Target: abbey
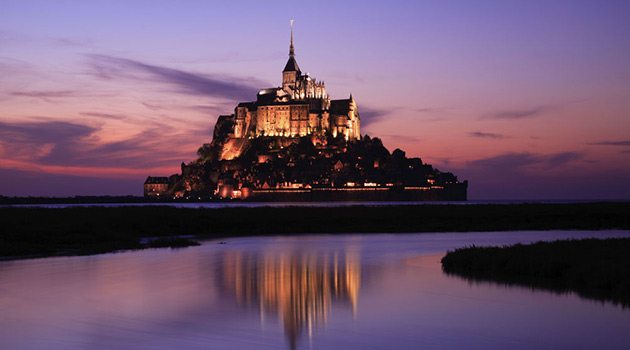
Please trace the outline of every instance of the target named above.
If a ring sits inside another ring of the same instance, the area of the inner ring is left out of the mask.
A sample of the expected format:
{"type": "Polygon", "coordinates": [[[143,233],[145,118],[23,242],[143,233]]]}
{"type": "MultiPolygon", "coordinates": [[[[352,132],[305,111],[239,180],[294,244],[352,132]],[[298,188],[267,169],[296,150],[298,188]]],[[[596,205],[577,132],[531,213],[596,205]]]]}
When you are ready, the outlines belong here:
{"type": "Polygon", "coordinates": [[[360,119],[356,103],[351,94],[348,99],[332,100],[326,91],[325,83],[317,80],[307,74],[303,75],[295,58],[295,52],[293,40],[293,26],[291,26],[291,36],[289,58],[282,73],[282,86],[262,89],[258,92],[256,101],[240,103],[235,109],[235,114],[221,117],[224,121],[233,125],[233,134],[229,137],[237,140],[227,143],[222,158],[231,159],[239,153],[234,151],[240,139],[267,136],[301,137],[313,134],[323,134],[330,133],[334,137],[342,136],[347,140],[360,139],[360,119]]]}
{"type": "Polygon", "coordinates": [[[144,184],[145,196],[154,198],[209,199],[240,199],[275,202],[308,201],[382,201],[467,200],[467,181],[460,183],[454,174],[437,170],[419,158],[407,158],[404,151],[397,149],[390,153],[379,138],[360,134],[360,119],[357,105],[351,94],[348,99],[331,100],[324,83],[302,73],[296,61],[292,25],[288,60],[282,72],[282,86],[260,89],[255,101],[239,103],[231,115],[220,115],[216,122],[211,142],[203,144],[197,151],[198,158],[190,163],[181,163],[181,174],[174,174],[169,177],[148,177],[144,184]]]}

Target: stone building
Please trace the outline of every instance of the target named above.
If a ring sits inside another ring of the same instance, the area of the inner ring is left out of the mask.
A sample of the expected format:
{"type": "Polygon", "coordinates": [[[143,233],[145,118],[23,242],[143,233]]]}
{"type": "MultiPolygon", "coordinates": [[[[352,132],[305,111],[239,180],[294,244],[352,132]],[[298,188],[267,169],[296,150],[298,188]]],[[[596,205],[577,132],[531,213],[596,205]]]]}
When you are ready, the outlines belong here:
{"type": "Polygon", "coordinates": [[[167,192],[169,188],[169,177],[154,177],[148,176],[144,184],[144,197],[159,197],[167,192]]]}
{"type": "Polygon", "coordinates": [[[459,183],[453,174],[440,172],[417,158],[407,158],[401,149],[390,153],[378,138],[361,137],[358,107],[351,93],[348,99],[331,100],[324,83],[302,72],[296,60],[292,27],[288,58],[282,73],[282,84],[276,87],[260,89],[254,101],[238,103],[232,115],[220,115],[215,124],[211,142],[199,147],[197,160],[181,166],[182,172],[167,178],[148,178],[144,186],[145,196],[195,199],[214,198],[233,198],[266,201],[339,201],[466,200],[467,182],[459,183]]]}
{"type": "Polygon", "coordinates": [[[324,134],[329,133],[336,137],[340,136],[348,140],[360,138],[360,118],[356,103],[351,94],[348,99],[332,100],[326,91],[325,82],[316,80],[308,74],[302,74],[295,57],[295,52],[293,38],[293,29],[291,25],[291,36],[289,54],[289,58],[282,73],[282,86],[262,89],[258,92],[256,101],[240,103],[235,109],[235,114],[221,117],[232,121],[233,125],[233,133],[222,154],[221,159],[231,159],[239,155],[238,146],[244,142],[237,140],[264,136],[300,137],[314,134],[324,134]]]}

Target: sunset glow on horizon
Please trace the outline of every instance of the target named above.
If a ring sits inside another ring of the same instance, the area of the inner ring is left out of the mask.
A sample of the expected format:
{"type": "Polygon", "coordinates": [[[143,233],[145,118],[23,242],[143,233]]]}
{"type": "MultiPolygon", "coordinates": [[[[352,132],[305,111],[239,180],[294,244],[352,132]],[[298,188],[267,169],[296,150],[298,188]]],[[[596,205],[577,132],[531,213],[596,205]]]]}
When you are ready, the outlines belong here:
{"type": "Polygon", "coordinates": [[[253,101],[259,89],[280,86],[289,48],[289,20],[294,19],[295,54],[302,71],[324,81],[332,99],[355,97],[361,118],[361,134],[381,138],[390,152],[397,148],[469,183],[468,199],[630,199],[630,22],[630,2],[613,0],[503,2],[489,0],[465,2],[418,1],[369,2],[265,3],[250,1],[232,3],[159,1],[101,2],[10,0],[1,5],[0,20],[0,196],[141,195],[146,176],[166,176],[180,172],[180,163],[195,160],[198,147],[211,141],[213,127],[219,115],[232,114],[237,103],[253,101]]]}

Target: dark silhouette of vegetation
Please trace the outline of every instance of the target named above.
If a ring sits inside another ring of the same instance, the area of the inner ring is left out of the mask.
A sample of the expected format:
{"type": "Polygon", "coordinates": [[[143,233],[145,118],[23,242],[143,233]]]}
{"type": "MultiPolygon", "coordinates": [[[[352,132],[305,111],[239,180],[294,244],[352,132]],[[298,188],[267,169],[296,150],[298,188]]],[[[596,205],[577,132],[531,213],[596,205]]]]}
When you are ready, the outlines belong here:
{"type": "Polygon", "coordinates": [[[527,286],[559,292],[573,291],[585,298],[610,301],[624,306],[630,306],[630,238],[617,238],[613,239],[598,239],[566,240],[550,242],[540,242],[529,245],[516,244],[512,246],[496,247],[470,247],[448,252],[441,260],[444,271],[473,281],[495,281],[501,283],[527,286]]]}
{"type": "Polygon", "coordinates": [[[407,205],[385,206],[309,207],[276,207],[199,209],[164,206],[33,208],[8,207],[0,208],[0,256],[32,256],[90,254],[109,252],[122,249],[138,249],[143,247],[139,242],[142,237],[163,237],[193,235],[198,237],[213,238],[237,236],[295,234],[304,233],[382,233],[529,230],[572,229],[594,230],[603,229],[630,229],[630,202],[607,202],[603,203],[480,205],[407,205]]]}
{"type": "Polygon", "coordinates": [[[198,151],[198,159],[187,164],[182,164],[182,174],[172,175],[168,193],[185,193],[184,196],[205,197],[209,198],[213,196],[218,183],[239,184],[256,188],[262,188],[264,184],[273,188],[279,184],[294,183],[314,187],[345,187],[348,182],[362,186],[366,183],[394,186],[418,186],[445,185],[459,183],[455,174],[440,171],[427,164],[423,164],[421,158],[408,158],[403,150],[397,149],[390,153],[379,138],[366,135],[359,139],[347,141],[342,137],[334,137],[330,135],[313,135],[301,137],[262,136],[243,140],[242,152],[237,158],[220,160],[220,154],[225,142],[229,139],[224,118],[218,121],[212,143],[203,145],[198,151]]]}
{"type": "Polygon", "coordinates": [[[179,237],[162,237],[155,239],[148,242],[147,247],[152,248],[168,248],[166,247],[175,248],[179,248],[193,246],[198,246],[201,244],[196,241],[189,238],[179,237]]]}
{"type": "Polygon", "coordinates": [[[114,203],[118,204],[123,203],[152,203],[163,202],[164,200],[153,198],[146,198],[138,196],[85,196],[63,197],[9,197],[0,195],[0,205],[38,204],[99,204],[114,203]]]}

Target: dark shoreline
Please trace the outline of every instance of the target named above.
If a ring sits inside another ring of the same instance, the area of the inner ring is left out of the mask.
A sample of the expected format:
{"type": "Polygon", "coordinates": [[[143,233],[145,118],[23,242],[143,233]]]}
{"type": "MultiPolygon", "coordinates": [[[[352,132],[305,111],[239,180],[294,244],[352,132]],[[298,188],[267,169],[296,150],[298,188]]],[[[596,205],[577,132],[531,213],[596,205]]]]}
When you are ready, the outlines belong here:
{"type": "Polygon", "coordinates": [[[630,202],[602,202],[598,203],[500,204],[436,204],[371,206],[311,207],[290,206],[272,207],[179,208],[168,206],[138,206],[110,207],[100,206],[57,208],[27,207],[0,207],[0,257],[31,257],[98,254],[120,250],[146,248],[138,242],[144,237],[166,237],[190,235],[206,239],[245,236],[330,233],[394,233],[496,231],[570,229],[580,230],[630,229],[630,202]]]}
{"type": "Polygon", "coordinates": [[[603,239],[563,240],[551,242],[541,242],[525,245],[520,244],[500,247],[469,247],[447,252],[441,261],[445,273],[463,278],[472,282],[490,282],[511,285],[523,286],[560,293],[575,292],[581,297],[594,300],[608,301],[628,308],[630,304],[630,238],[611,238],[603,239]]]}
{"type": "Polygon", "coordinates": [[[122,196],[84,196],[62,197],[12,197],[0,195],[0,208],[8,206],[65,206],[90,206],[109,205],[113,206],[152,205],[192,206],[197,205],[202,206],[206,205],[227,204],[234,206],[249,206],[253,204],[259,206],[297,205],[320,206],[336,205],[347,206],[355,204],[360,205],[367,205],[372,204],[378,206],[384,203],[390,205],[414,205],[418,204],[427,205],[442,204],[465,205],[492,204],[560,204],[595,203],[622,203],[630,201],[626,199],[609,199],[605,200],[591,199],[583,199],[555,200],[551,199],[541,200],[530,199],[516,200],[473,200],[451,201],[406,201],[402,200],[394,201],[367,200],[363,201],[262,201],[250,199],[239,199],[183,198],[178,199],[168,198],[151,198],[130,195],[122,196]]]}

